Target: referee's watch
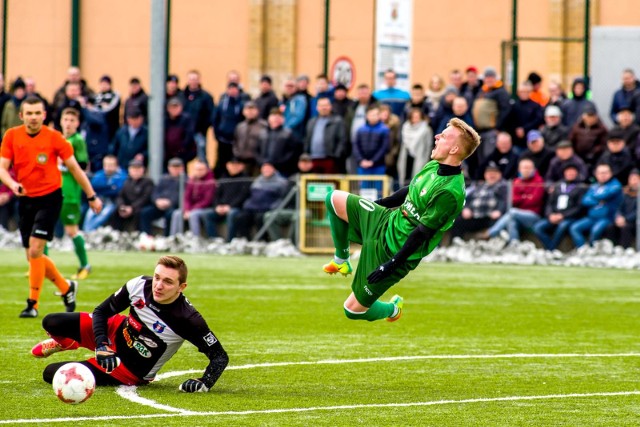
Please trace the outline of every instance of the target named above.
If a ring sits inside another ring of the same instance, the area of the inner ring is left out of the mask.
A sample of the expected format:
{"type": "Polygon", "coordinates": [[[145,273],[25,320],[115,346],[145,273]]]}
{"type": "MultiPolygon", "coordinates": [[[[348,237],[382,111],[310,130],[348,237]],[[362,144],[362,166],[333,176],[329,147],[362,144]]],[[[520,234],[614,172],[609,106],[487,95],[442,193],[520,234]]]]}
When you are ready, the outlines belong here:
{"type": "Polygon", "coordinates": [[[89,202],[92,202],[96,200],[97,198],[98,197],[94,194],[93,196],[87,198],[88,203],[89,202]]]}

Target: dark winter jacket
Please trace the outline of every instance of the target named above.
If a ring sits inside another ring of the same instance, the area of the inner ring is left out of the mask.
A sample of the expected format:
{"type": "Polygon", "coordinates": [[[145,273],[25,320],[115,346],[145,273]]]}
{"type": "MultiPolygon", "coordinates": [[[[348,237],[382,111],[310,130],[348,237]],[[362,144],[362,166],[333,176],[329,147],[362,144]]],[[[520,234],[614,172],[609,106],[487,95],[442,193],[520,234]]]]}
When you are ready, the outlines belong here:
{"type": "MultiPolygon", "coordinates": [[[[345,124],[341,117],[335,115],[329,116],[324,131],[324,150],[327,156],[336,159],[345,158],[347,151],[347,137],[345,124]]],[[[319,118],[317,115],[311,119],[308,123],[303,149],[303,153],[311,153],[311,141],[313,134],[314,128],[319,118]]]]}
{"type": "Polygon", "coordinates": [[[236,175],[230,175],[226,173],[222,175],[218,182],[218,186],[214,201],[214,206],[224,205],[228,205],[233,208],[241,208],[243,204],[250,194],[251,178],[247,172],[243,172],[236,175]]]}
{"type": "Polygon", "coordinates": [[[563,215],[565,219],[571,219],[579,217],[582,212],[583,208],[581,204],[582,198],[587,190],[586,185],[575,181],[569,182],[563,180],[556,183],[551,187],[545,209],[545,215],[547,217],[553,213],[559,213],[563,215]],[[566,197],[566,201],[558,202],[566,197]]]}
{"type": "Polygon", "coordinates": [[[243,209],[256,212],[264,212],[276,208],[285,195],[288,187],[288,180],[277,173],[269,177],[259,175],[250,186],[250,195],[243,205],[243,209]]]}
{"type": "Polygon", "coordinates": [[[118,196],[116,203],[118,207],[123,206],[131,206],[133,209],[133,215],[139,214],[142,208],[150,204],[154,187],[154,183],[150,178],[144,177],[135,181],[128,177],[125,182],[118,196]]]}
{"type": "Polygon", "coordinates": [[[110,153],[117,156],[119,165],[124,168],[127,168],[129,163],[137,154],[143,154],[146,163],[148,160],[148,129],[145,124],[141,126],[132,140],[130,137],[128,125],[124,125],[117,131],[110,148],[110,153]]]}
{"type": "Polygon", "coordinates": [[[192,92],[187,85],[182,94],[181,94],[185,102],[184,107],[184,111],[188,113],[194,122],[194,132],[206,135],[214,109],[214,101],[212,96],[206,91],[200,88],[192,92]]]}
{"type": "Polygon", "coordinates": [[[356,138],[353,142],[353,156],[357,163],[363,160],[369,160],[373,161],[373,167],[385,165],[385,156],[390,148],[390,138],[389,128],[381,122],[371,126],[368,122],[357,131],[356,138]]]}
{"type": "Polygon", "coordinates": [[[180,184],[180,177],[175,177],[168,174],[164,174],[155,187],[150,200],[154,203],[159,199],[167,199],[171,201],[171,208],[176,208],[179,206],[180,184]]]}
{"type": "Polygon", "coordinates": [[[232,144],[236,128],[244,119],[242,111],[243,109],[243,100],[239,97],[231,97],[225,94],[221,98],[219,103],[213,114],[212,123],[217,141],[224,144],[232,144]]]}
{"type": "Polygon", "coordinates": [[[259,117],[264,120],[267,120],[271,109],[278,107],[279,101],[273,90],[269,90],[271,91],[265,93],[261,93],[255,100],[259,113],[259,117]]]}
{"type": "Polygon", "coordinates": [[[289,176],[297,171],[297,161],[302,149],[302,145],[295,139],[291,130],[283,127],[273,129],[268,129],[267,138],[260,148],[258,161],[261,163],[267,162],[272,164],[279,172],[285,176],[289,176]]]}
{"type": "Polygon", "coordinates": [[[234,140],[232,149],[233,151],[233,155],[243,160],[256,160],[260,148],[268,136],[268,125],[266,121],[262,119],[257,119],[255,120],[246,120],[242,122],[236,127],[234,140]]]}

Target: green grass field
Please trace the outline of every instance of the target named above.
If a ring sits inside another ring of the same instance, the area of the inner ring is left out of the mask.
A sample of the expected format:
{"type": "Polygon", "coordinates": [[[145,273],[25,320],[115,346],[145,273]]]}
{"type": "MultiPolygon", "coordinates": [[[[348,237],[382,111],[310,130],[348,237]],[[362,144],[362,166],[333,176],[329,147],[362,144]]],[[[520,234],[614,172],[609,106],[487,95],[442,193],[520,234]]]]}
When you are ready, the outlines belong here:
{"type": "MultiPolygon", "coordinates": [[[[202,372],[208,361],[187,342],[163,369],[159,381],[136,390],[100,388],[88,402],[75,406],[61,403],[40,376],[49,361],[80,360],[91,354],[84,350],[56,354],[45,360],[33,359],[28,350],[45,336],[39,322],[44,315],[64,308],[51,283],[45,284],[38,319],[18,319],[27,295],[26,263],[21,252],[0,251],[3,298],[0,313],[0,385],[3,395],[0,424],[26,423],[30,418],[34,424],[157,426],[354,426],[449,426],[640,425],[640,309],[639,273],[635,271],[477,265],[425,264],[390,291],[405,296],[405,312],[400,322],[356,322],[345,319],[341,306],[350,289],[350,279],[326,276],[319,271],[324,258],[280,259],[183,255],[191,270],[185,294],[202,313],[232,359],[228,369],[209,393],[191,395],[178,392],[179,383],[202,372]]],[[[127,280],[140,274],[151,274],[159,253],[90,253],[94,274],[80,285],[78,310],[89,311],[127,280]]],[[[74,272],[74,255],[56,252],[51,255],[65,275],[74,272]]]]}

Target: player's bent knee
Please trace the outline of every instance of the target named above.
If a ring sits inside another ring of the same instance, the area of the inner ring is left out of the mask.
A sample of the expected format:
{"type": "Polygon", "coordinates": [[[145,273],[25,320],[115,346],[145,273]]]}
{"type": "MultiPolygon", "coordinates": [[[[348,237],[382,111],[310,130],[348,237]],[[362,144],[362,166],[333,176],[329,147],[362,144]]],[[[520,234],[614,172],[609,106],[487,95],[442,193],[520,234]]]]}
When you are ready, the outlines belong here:
{"type": "Polygon", "coordinates": [[[335,190],[330,190],[332,191],[328,192],[325,198],[325,206],[333,212],[335,212],[335,210],[333,206],[332,197],[333,195],[335,190]]]}
{"type": "Polygon", "coordinates": [[[346,317],[352,320],[368,320],[367,316],[367,312],[354,312],[350,310],[345,307],[342,308],[344,308],[344,312],[346,317]]]}

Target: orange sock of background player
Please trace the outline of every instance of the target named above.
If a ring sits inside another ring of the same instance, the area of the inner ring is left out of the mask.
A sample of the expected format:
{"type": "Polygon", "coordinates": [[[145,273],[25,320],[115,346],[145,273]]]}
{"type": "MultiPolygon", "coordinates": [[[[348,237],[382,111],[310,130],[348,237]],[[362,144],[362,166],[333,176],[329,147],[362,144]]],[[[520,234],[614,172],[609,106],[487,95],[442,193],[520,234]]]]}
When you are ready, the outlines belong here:
{"type": "Polygon", "coordinates": [[[39,298],[44,281],[45,275],[45,262],[42,256],[37,258],[29,258],[29,285],[30,283],[29,299],[37,301],[34,308],[38,307],[39,298]]]}
{"type": "Polygon", "coordinates": [[[66,294],[69,289],[69,285],[65,278],[60,274],[52,260],[43,254],[42,258],[44,259],[46,277],[53,282],[63,295],[66,294]]]}

